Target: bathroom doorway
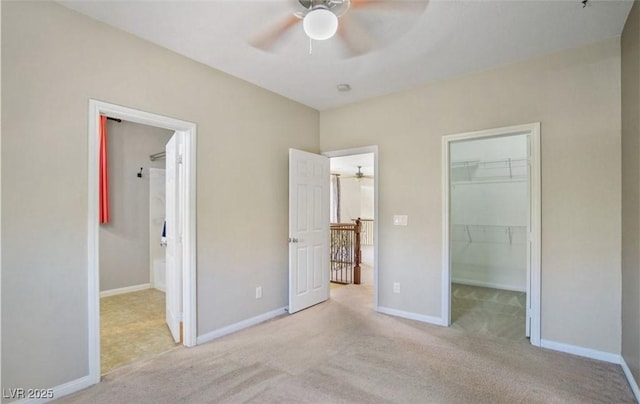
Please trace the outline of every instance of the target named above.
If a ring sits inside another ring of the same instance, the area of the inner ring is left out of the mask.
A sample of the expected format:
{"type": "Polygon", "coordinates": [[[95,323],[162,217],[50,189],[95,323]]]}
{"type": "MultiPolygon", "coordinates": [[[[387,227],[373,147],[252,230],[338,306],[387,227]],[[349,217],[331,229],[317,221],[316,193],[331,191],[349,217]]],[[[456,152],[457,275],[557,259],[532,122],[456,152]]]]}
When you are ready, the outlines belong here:
{"type": "MultiPolygon", "coordinates": [[[[139,324],[159,323],[169,348],[179,341],[186,346],[196,345],[195,317],[195,124],[90,99],[89,108],[89,299],[89,330],[90,370],[92,382],[99,383],[101,374],[101,354],[104,349],[111,349],[117,356],[124,348],[101,346],[101,331],[102,309],[108,309],[112,302],[100,299],[129,298],[127,302],[115,309],[117,315],[111,320],[117,324],[127,321],[126,316],[139,318],[137,325],[123,327],[124,340],[136,339],[134,331],[139,324]],[[110,195],[110,211],[120,216],[120,226],[115,230],[115,216],[112,234],[98,220],[99,197],[100,157],[101,116],[110,118],[115,124],[155,132],[155,144],[137,148],[116,143],[109,145],[113,154],[137,152],[133,163],[113,164],[116,173],[109,173],[116,178],[121,177],[121,184],[111,184],[110,189],[117,195],[110,195]],[[124,252],[123,244],[136,244],[120,231],[131,230],[137,218],[142,224],[133,233],[145,233],[147,246],[159,247],[124,252]],[[137,284],[121,287],[123,273],[127,273],[127,256],[137,255],[139,260],[146,254],[146,264],[137,264],[137,284]],[[116,279],[109,279],[107,261],[121,259],[119,269],[126,268],[116,279]],[[146,202],[137,204],[125,203],[125,198],[117,198],[119,185],[121,195],[142,197],[146,202]],[[136,303],[141,303],[142,311],[155,306],[154,313],[130,313],[136,303]],[[164,215],[161,206],[161,179],[164,166],[165,202],[164,215]],[[160,216],[164,216],[171,225],[167,227],[160,216]],[[166,152],[167,166],[161,159],[166,152]],[[110,250],[109,241],[118,248],[110,250]],[[128,214],[136,219],[125,220],[128,214]],[[162,249],[171,250],[171,255],[162,249]],[[159,231],[161,220],[163,230],[159,231]],[[173,144],[173,149],[166,147],[173,144]]],[[[147,347],[137,347],[137,351],[145,351],[147,347]]]]}
{"type": "Polygon", "coordinates": [[[174,348],[175,343],[165,322],[165,261],[166,244],[163,240],[163,229],[166,216],[165,195],[165,159],[158,153],[175,133],[170,130],[109,117],[106,121],[106,146],[108,160],[109,218],[100,224],[99,232],[100,270],[100,318],[101,374],[105,374],[117,368],[174,348]]]}

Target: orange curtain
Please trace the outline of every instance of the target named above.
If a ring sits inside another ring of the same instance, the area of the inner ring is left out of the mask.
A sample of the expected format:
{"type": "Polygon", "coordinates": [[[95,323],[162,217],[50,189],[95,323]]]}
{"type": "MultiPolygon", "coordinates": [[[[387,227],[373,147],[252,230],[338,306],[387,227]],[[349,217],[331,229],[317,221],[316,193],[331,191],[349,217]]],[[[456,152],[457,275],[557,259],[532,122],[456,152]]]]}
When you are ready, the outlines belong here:
{"type": "Polygon", "coordinates": [[[99,223],[109,223],[109,194],[108,190],[109,186],[108,177],[107,141],[107,117],[100,115],[100,135],[99,143],[100,141],[99,172],[99,223]]]}

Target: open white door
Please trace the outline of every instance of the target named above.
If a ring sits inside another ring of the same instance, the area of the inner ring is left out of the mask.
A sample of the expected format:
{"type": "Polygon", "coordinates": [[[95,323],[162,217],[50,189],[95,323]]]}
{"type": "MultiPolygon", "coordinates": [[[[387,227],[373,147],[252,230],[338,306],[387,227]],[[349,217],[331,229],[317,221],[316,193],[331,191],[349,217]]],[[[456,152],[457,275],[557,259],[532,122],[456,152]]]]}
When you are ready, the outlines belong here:
{"type": "Polygon", "coordinates": [[[329,299],[329,200],[330,196],[329,189],[330,180],[329,161],[327,157],[297,150],[290,148],[289,153],[289,313],[293,313],[329,299]]]}
{"type": "Polygon", "coordinates": [[[182,226],[180,203],[181,169],[179,152],[183,133],[176,132],[165,146],[166,156],[166,257],[166,322],[176,343],[181,340],[180,325],[182,318],[182,226]]]}
{"type": "Polygon", "coordinates": [[[528,195],[527,199],[528,203],[527,212],[527,227],[526,232],[527,236],[526,249],[526,302],[525,325],[525,336],[529,338],[531,337],[531,330],[532,314],[531,310],[532,280],[532,239],[531,235],[532,227],[532,212],[533,208],[532,199],[532,168],[531,135],[527,135],[527,167],[528,195]]]}

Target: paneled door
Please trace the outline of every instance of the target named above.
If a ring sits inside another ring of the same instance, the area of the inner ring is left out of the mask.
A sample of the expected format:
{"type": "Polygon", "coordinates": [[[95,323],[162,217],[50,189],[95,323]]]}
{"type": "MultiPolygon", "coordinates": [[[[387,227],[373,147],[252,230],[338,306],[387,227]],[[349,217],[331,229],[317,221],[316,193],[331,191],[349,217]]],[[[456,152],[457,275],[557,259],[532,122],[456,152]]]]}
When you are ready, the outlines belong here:
{"type": "Polygon", "coordinates": [[[180,188],[183,184],[183,174],[181,158],[181,147],[183,136],[183,132],[176,132],[165,146],[166,156],[166,208],[166,249],[165,253],[166,259],[166,322],[176,343],[181,341],[180,324],[182,320],[182,292],[183,248],[182,244],[183,226],[182,204],[180,188]]]}
{"type": "Polygon", "coordinates": [[[327,157],[293,149],[289,149],[289,313],[294,313],[327,300],[329,296],[329,200],[330,196],[329,191],[330,180],[329,167],[329,161],[327,157]]]}

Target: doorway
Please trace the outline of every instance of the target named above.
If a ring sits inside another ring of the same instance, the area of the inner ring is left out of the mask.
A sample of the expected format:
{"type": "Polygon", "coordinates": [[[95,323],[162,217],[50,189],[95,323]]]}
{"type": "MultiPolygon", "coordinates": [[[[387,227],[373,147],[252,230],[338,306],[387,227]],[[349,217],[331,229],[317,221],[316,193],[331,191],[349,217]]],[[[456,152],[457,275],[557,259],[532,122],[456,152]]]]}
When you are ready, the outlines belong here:
{"type": "Polygon", "coordinates": [[[368,303],[373,305],[373,309],[377,310],[378,283],[377,240],[378,218],[377,214],[378,200],[378,184],[377,145],[358,148],[334,151],[322,153],[330,160],[330,179],[331,183],[330,214],[332,247],[330,263],[331,294],[338,293],[348,293],[352,289],[366,290],[368,303]],[[341,247],[339,241],[350,238],[345,236],[354,232],[354,227],[357,227],[360,255],[355,269],[352,261],[356,261],[352,249],[341,247]],[[345,260],[341,253],[345,251],[351,256],[345,260]]]}
{"type": "Polygon", "coordinates": [[[99,225],[101,372],[102,376],[122,366],[171,350],[176,345],[165,321],[165,292],[166,248],[162,241],[163,224],[167,216],[165,202],[165,159],[152,158],[148,157],[164,149],[167,142],[175,135],[173,131],[113,118],[107,118],[105,124],[107,160],[109,211],[99,225]]]}
{"type": "MultiPolygon", "coordinates": [[[[100,272],[101,268],[100,249],[100,226],[98,222],[98,196],[100,119],[101,115],[128,122],[167,129],[176,133],[170,139],[180,138],[176,145],[173,159],[169,158],[170,148],[166,148],[167,160],[167,178],[171,172],[175,172],[173,178],[179,177],[184,180],[172,182],[175,186],[173,192],[166,192],[168,206],[170,197],[174,200],[175,213],[167,215],[167,219],[174,218],[174,239],[172,245],[175,259],[180,261],[172,278],[170,265],[166,265],[166,283],[167,297],[163,315],[176,338],[176,321],[170,321],[171,317],[182,322],[183,338],[183,346],[194,346],[196,342],[195,257],[195,177],[196,170],[195,149],[196,128],[195,124],[99,101],[89,100],[89,155],[88,176],[89,180],[88,233],[88,271],[89,360],[90,378],[93,383],[99,383],[101,374],[100,317],[100,272]],[[176,167],[170,168],[169,161],[175,161],[176,167]],[[169,309],[179,307],[178,311],[169,309]]],[[[150,283],[161,283],[159,279],[153,279],[154,269],[150,268],[150,283]]],[[[144,170],[131,174],[141,180],[145,174],[144,170]]],[[[148,158],[161,153],[156,150],[149,152],[148,158]]]]}
{"type": "Polygon", "coordinates": [[[471,332],[512,339],[529,337],[533,345],[540,345],[540,188],[539,123],[443,137],[443,315],[446,323],[471,332]]]}
{"type": "MultiPolygon", "coordinates": [[[[378,205],[378,146],[368,146],[354,149],[327,152],[320,155],[289,148],[289,303],[287,311],[291,314],[323,302],[329,298],[330,280],[330,170],[329,158],[373,153],[373,210],[374,218],[378,217],[377,209],[378,205]]],[[[373,310],[378,310],[378,224],[376,219],[373,223],[373,272],[373,310]]]]}

